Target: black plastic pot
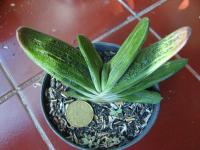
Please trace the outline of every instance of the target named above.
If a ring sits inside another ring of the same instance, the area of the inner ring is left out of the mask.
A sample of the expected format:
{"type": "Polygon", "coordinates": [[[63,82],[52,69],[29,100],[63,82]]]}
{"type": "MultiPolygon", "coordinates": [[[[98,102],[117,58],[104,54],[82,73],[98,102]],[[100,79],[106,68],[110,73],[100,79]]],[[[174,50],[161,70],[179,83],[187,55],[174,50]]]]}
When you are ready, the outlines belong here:
{"type": "MultiPolygon", "coordinates": [[[[50,119],[48,115],[48,109],[45,104],[46,104],[48,100],[46,99],[45,94],[46,88],[47,90],[50,86],[50,82],[51,78],[50,75],[46,74],[43,80],[42,88],[41,93],[41,104],[43,112],[44,115],[47,122],[49,126],[57,136],[61,138],[65,143],[70,145],[75,148],[83,150],[85,150],[85,148],[80,147],[80,146],[65,139],[60,133],[50,119]]],[[[131,146],[132,146],[139,141],[149,132],[156,120],[159,113],[160,105],[161,104],[156,104],[155,106],[154,104],[153,112],[150,118],[146,127],[142,130],[140,134],[129,143],[123,146],[117,148],[113,148],[113,149],[118,150],[118,149],[120,150],[125,149],[131,146]]],[[[120,48],[119,47],[118,45],[104,42],[97,42],[99,43],[94,43],[95,48],[100,52],[106,50],[112,51],[116,51],[120,48]]],[[[155,90],[159,91],[158,84],[156,87],[155,85],[155,90]]]]}

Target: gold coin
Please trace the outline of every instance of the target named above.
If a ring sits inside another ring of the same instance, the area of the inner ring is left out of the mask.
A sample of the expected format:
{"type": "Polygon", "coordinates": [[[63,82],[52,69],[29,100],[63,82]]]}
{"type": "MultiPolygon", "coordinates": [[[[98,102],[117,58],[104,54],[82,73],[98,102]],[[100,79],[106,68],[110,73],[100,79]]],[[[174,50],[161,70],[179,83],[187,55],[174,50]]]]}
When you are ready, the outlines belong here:
{"type": "Polygon", "coordinates": [[[92,121],[94,114],[93,110],[91,106],[91,105],[84,101],[80,101],[82,100],[78,101],[75,101],[69,104],[67,108],[66,106],[66,118],[69,124],[74,127],[84,127],[88,126],[88,124],[92,121]]]}

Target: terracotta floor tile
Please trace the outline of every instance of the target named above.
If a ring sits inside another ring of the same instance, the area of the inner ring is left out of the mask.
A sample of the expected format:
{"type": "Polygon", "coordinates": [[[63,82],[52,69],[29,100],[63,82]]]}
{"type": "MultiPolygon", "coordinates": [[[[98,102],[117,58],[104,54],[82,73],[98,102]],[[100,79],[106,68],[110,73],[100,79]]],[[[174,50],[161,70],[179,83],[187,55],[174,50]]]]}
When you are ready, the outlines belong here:
{"type": "Polygon", "coordinates": [[[42,150],[46,150],[48,149],[46,145],[43,141],[41,137],[32,122],[24,108],[20,102],[17,96],[14,96],[2,104],[0,106],[0,149],[3,150],[15,150],[19,149],[28,150],[37,150],[35,149],[42,150]]]}
{"type": "Polygon", "coordinates": [[[32,77],[41,72],[41,69],[34,64],[33,63],[25,54],[18,45],[15,37],[14,37],[4,42],[0,43],[0,60],[2,64],[4,66],[8,73],[11,77],[15,85],[19,85],[28,80],[32,77]]]}
{"type": "Polygon", "coordinates": [[[73,43],[79,33],[88,35],[91,38],[97,37],[102,33],[108,30],[127,18],[130,14],[123,7],[123,6],[116,1],[102,0],[101,1],[97,0],[89,1],[77,0],[73,1],[65,0],[36,0],[32,1],[16,0],[4,0],[0,2],[0,34],[0,41],[7,40],[10,36],[14,35],[17,27],[21,25],[31,26],[38,29],[42,31],[56,36],[71,43],[73,43]]]}
{"type": "Polygon", "coordinates": [[[40,97],[41,87],[36,87],[38,88],[33,87],[33,85],[30,86],[26,88],[22,91],[23,96],[27,104],[27,108],[28,106],[33,112],[36,116],[45,132],[52,143],[56,150],[65,150],[63,149],[72,150],[76,150],[70,146],[66,144],[51,130],[46,122],[41,109],[40,101],[40,97]]]}
{"type": "Polygon", "coordinates": [[[200,72],[200,58],[199,60],[200,54],[199,48],[200,46],[199,38],[200,30],[200,1],[182,0],[170,0],[172,1],[168,1],[164,4],[152,11],[146,15],[150,18],[152,26],[152,28],[162,36],[164,36],[168,34],[178,28],[184,26],[190,26],[192,29],[192,35],[188,43],[184,49],[180,52],[180,55],[189,59],[189,63],[199,74],[200,72]]]}
{"type": "Polygon", "coordinates": [[[6,76],[3,71],[0,65],[0,97],[5,94],[9,91],[12,90],[12,87],[6,76]]]}
{"type": "Polygon", "coordinates": [[[128,150],[136,149],[143,150],[147,149],[152,150],[158,149],[159,150],[195,150],[199,149],[200,145],[199,138],[200,140],[200,128],[199,130],[200,122],[200,92],[199,94],[200,89],[200,85],[198,81],[185,69],[178,73],[173,77],[165,81],[161,85],[161,92],[164,99],[161,104],[161,108],[159,116],[157,121],[155,125],[149,134],[140,142],[128,150]]]}
{"type": "MultiPolygon", "coordinates": [[[[131,33],[138,22],[136,19],[135,21],[134,21],[123,27],[117,31],[113,33],[107,37],[102,40],[102,41],[107,42],[114,43],[120,45],[121,45],[123,41],[127,38],[130,33],[131,33]]],[[[157,41],[157,40],[149,31],[148,36],[145,42],[144,43],[143,47],[145,47],[157,41]]]]}
{"type": "Polygon", "coordinates": [[[135,12],[139,12],[151,5],[157,2],[158,1],[160,0],[124,0],[124,2],[126,2],[130,8],[132,8],[135,12]]]}

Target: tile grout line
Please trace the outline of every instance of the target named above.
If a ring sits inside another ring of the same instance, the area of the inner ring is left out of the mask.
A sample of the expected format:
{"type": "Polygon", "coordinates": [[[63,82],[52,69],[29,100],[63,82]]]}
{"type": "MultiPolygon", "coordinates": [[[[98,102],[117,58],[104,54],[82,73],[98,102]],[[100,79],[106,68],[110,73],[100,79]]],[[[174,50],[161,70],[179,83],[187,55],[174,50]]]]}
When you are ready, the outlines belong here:
{"type": "Polygon", "coordinates": [[[160,6],[168,0],[161,0],[157,2],[156,2],[144,9],[138,13],[137,13],[130,8],[124,1],[125,0],[118,0],[118,2],[122,5],[134,16],[138,19],[141,20],[141,18],[140,17],[156,8],[160,6]]]}
{"type": "MultiPolygon", "coordinates": [[[[187,63],[185,67],[189,70],[188,71],[194,75],[198,80],[199,82],[200,80],[200,75],[189,65],[187,63]]],[[[174,56],[179,59],[182,58],[178,53],[177,55],[174,56]]]]}
{"type": "Polygon", "coordinates": [[[129,18],[125,20],[111,29],[108,31],[102,34],[93,40],[92,41],[92,42],[96,42],[100,41],[113,33],[117,31],[131,22],[137,19],[135,18],[137,17],[130,15],[132,16],[126,17],[129,18]]]}
{"type": "MultiPolygon", "coordinates": [[[[119,2],[120,3],[134,16],[139,20],[141,20],[141,16],[142,16],[147,13],[156,8],[168,0],[161,0],[155,3],[141,11],[142,12],[137,13],[130,8],[123,0],[118,0],[119,2]]],[[[200,75],[188,64],[185,66],[190,73],[199,81],[200,81],[200,75]]],[[[150,27],[150,32],[159,40],[163,39],[162,38],[155,30],[150,27]]],[[[178,54],[176,54],[175,57],[178,58],[183,58],[178,54]]]]}
{"type": "MultiPolygon", "coordinates": [[[[52,150],[56,150],[55,149],[53,145],[44,131],[40,124],[35,115],[32,111],[28,106],[24,100],[24,97],[22,93],[21,93],[19,88],[14,85],[12,81],[13,79],[9,74],[6,69],[5,69],[3,65],[0,64],[0,68],[1,67],[3,72],[6,76],[6,77],[10,83],[12,87],[14,90],[13,89],[13,94],[11,94],[11,96],[9,98],[15,95],[16,94],[19,98],[26,111],[30,117],[33,122],[34,125],[37,130],[42,138],[42,139],[46,144],[48,148],[48,149],[52,150]]],[[[12,93],[12,91],[10,92],[12,93]]],[[[7,96],[6,94],[5,96],[7,96]]]]}
{"type": "Polygon", "coordinates": [[[17,91],[16,90],[13,90],[9,91],[0,97],[0,104],[4,103],[4,102],[16,94],[17,94],[17,91]]]}
{"type": "MultiPolygon", "coordinates": [[[[144,9],[140,12],[140,16],[142,16],[147,13],[151,11],[160,6],[166,2],[168,1],[166,0],[161,0],[159,1],[158,1],[153,4],[149,6],[145,9],[144,9]]],[[[137,14],[137,13],[136,12],[136,14],[137,14]]]]}
{"type": "MultiPolygon", "coordinates": [[[[7,76],[8,76],[7,74],[9,73],[4,72],[4,74],[6,74],[6,77],[9,82],[12,86],[13,89],[9,91],[5,94],[1,96],[0,97],[0,104],[4,102],[11,97],[21,90],[22,90],[34,83],[38,81],[42,78],[43,74],[43,71],[40,72],[28,80],[24,82],[15,88],[14,84],[9,80],[11,80],[13,79],[9,79],[7,76]]],[[[36,86],[38,85],[34,85],[32,86],[36,86]]],[[[2,70],[4,71],[4,69],[2,70]]]]}
{"type": "Polygon", "coordinates": [[[11,79],[8,77],[7,73],[8,74],[5,70],[2,64],[0,62],[0,67],[7,80],[11,86],[12,88],[13,89],[9,91],[5,94],[1,96],[0,97],[0,104],[1,104],[11,97],[15,95],[17,93],[17,89],[16,91],[15,88],[12,82],[11,83],[11,79]]]}
{"type": "Polygon", "coordinates": [[[22,91],[18,91],[19,94],[18,95],[22,102],[22,103],[25,107],[32,120],[33,121],[36,128],[40,134],[43,140],[47,145],[49,150],[55,150],[54,146],[53,145],[43,129],[40,124],[37,118],[30,108],[29,108],[27,103],[26,103],[24,99],[25,99],[23,93],[20,92],[22,91]]]}
{"type": "Polygon", "coordinates": [[[123,0],[118,0],[120,4],[121,3],[131,14],[131,16],[127,17],[128,18],[121,23],[117,25],[108,31],[102,34],[93,40],[92,42],[96,42],[100,41],[106,37],[117,31],[126,25],[137,19],[141,20],[139,19],[142,19],[139,17],[145,14],[143,14],[144,12],[147,13],[152,10],[161,5],[168,0],[161,0],[153,4],[142,11],[140,12],[142,13],[137,14],[130,8],[125,4],[124,6],[123,3],[124,3],[123,0]]]}
{"type": "Polygon", "coordinates": [[[18,90],[22,90],[34,83],[40,80],[40,78],[41,80],[44,74],[44,71],[42,71],[38,73],[34,76],[28,80],[24,82],[18,86],[18,90]]]}

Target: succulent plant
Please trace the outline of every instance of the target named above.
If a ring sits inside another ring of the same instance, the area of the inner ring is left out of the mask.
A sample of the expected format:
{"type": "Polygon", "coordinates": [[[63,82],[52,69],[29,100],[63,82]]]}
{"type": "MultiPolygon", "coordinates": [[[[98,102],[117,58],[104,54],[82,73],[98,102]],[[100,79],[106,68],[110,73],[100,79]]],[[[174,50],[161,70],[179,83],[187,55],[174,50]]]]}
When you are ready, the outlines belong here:
{"type": "Polygon", "coordinates": [[[123,43],[116,54],[109,62],[105,63],[102,60],[100,56],[89,39],[82,35],[78,35],[78,42],[79,48],[75,48],[68,44],[51,36],[50,36],[27,27],[20,27],[17,31],[17,38],[20,45],[24,51],[32,60],[49,74],[62,82],[62,83],[71,88],[64,94],[82,100],[86,100],[99,103],[100,102],[114,102],[119,101],[134,102],[155,104],[160,102],[162,98],[158,92],[148,90],[148,88],[168,78],[177,72],[187,64],[187,59],[180,59],[168,61],[171,58],[185,45],[191,33],[191,29],[188,27],[183,27],[166,36],[161,40],[145,48],[141,48],[147,36],[149,26],[149,22],[148,18],[143,18],[128,37],[123,43]]]}

